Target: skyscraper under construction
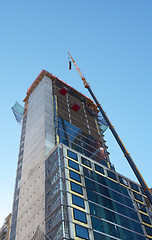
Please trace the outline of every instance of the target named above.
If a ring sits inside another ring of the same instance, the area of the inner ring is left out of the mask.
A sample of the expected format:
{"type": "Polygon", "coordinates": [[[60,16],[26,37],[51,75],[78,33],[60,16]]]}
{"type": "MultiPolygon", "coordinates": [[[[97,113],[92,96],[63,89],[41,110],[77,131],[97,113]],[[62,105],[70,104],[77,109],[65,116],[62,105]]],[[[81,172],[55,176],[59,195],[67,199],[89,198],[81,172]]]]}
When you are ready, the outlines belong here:
{"type": "Polygon", "coordinates": [[[98,111],[96,106],[93,101],[45,70],[42,70],[27,92],[27,94],[24,100],[25,104],[23,116],[22,128],[14,194],[12,217],[10,240],[20,240],[35,239],[39,240],[46,239],[56,240],[67,239],[80,239],[101,240],[124,239],[139,240],[152,239],[152,213],[150,205],[145,194],[140,185],[121,175],[116,172],[114,167],[109,160],[109,155],[103,133],[107,127],[98,111]]]}

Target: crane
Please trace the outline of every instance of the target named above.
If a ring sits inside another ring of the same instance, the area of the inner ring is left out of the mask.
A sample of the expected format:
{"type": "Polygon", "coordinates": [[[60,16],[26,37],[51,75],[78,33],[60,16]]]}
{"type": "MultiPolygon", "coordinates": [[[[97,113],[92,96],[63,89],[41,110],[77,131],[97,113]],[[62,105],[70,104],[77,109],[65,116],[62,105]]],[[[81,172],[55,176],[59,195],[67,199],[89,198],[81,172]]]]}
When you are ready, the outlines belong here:
{"type": "Polygon", "coordinates": [[[137,167],[132,158],[125,147],[119,136],[114,127],[107,116],[102,107],[98,101],[90,87],[89,82],[88,84],[85,78],[74,60],[70,54],[68,51],[68,53],[74,65],[82,80],[85,87],[86,88],[87,88],[89,92],[92,97],[98,108],[105,120],[117,142],[127,160],[134,173],[142,187],[152,206],[152,196],[151,192],[141,174],[137,167]]]}

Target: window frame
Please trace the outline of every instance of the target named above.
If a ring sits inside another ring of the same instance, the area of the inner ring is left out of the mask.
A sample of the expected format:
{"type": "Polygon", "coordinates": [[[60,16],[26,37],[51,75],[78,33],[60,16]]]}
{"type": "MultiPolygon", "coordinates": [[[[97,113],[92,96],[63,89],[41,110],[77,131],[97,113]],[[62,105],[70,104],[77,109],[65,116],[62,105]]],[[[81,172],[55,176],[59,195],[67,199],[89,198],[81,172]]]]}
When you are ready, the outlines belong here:
{"type": "Polygon", "coordinates": [[[81,158],[81,163],[86,166],[92,169],[91,162],[91,161],[86,158],[82,157],[81,158]],[[86,161],[86,163],[82,162],[85,161],[86,161]]]}
{"type": "Polygon", "coordinates": [[[67,156],[75,160],[76,161],[78,161],[78,155],[74,152],[68,149],[67,150],[67,156]],[[73,156],[68,153],[74,154],[75,156],[76,157],[71,157],[73,156]]]}
{"type": "Polygon", "coordinates": [[[70,187],[71,187],[71,191],[75,192],[81,195],[83,195],[83,189],[82,186],[80,184],[78,184],[72,181],[70,181],[70,187]],[[81,191],[78,191],[78,190],[76,191],[76,189],[74,189],[77,185],[81,189],[81,191]],[[73,184],[73,187],[72,187],[73,184]],[[75,186],[75,187],[74,186],[75,186]],[[74,187],[74,188],[73,187],[74,187]],[[72,189],[73,188],[73,189],[72,189]]]}
{"type": "Polygon", "coordinates": [[[73,161],[70,159],[68,159],[68,166],[68,167],[73,169],[79,172],[80,172],[80,168],[78,163],[73,161]],[[75,164],[73,165],[78,167],[77,168],[72,166],[72,165],[69,164],[70,163],[75,164]]]}
{"type": "Polygon", "coordinates": [[[84,199],[74,194],[72,194],[72,204],[76,205],[77,206],[82,208],[85,209],[85,202],[84,202],[84,199]],[[80,199],[82,201],[83,204],[76,203],[77,200],[80,199]],[[77,199],[76,201],[74,200],[74,198],[77,199]],[[74,202],[75,201],[75,202],[74,202]]]}
{"type": "Polygon", "coordinates": [[[89,240],[89,235],[88,228],[85,227],[78,224],[75,224],[75,233],[76,237],[80,237],[80,238],[89,240]],[[87,236],[79,235],[78,232],[79,231],[78,228],[82,230],[80,230],[83,234],[85,229],[86,231],[87,236]]]}
{"type": "Polygon", "coordinates": [[[98,164],[94,163],[94,167],[96,172],[100,174],[105,175],[104,168],[102,166],[100,166],[98,164]],[[99,171],[99,170],[97,170],[97,168],[102,169],[103,171],[99,171]],[[98,167],[96,168],[96,167],[98,167]]]}
{"type": "Polygon", "coordinates": [[[86,224],[87,224],[87,220],[86,213],[83,211],[79,210],[75,208],[73,208],[73,216],[75,220],[82,222],[86,224]],[[81,214],[80,218],[78,215],[80,215],[81,214]],[[83,219],[84,217],[84,221],[83,219]]]}
{"type": "Polygon", "coordinates": [[[80,183],[81,183],[81,178],[80,174],[76,172],[71,170],[70,168],[69,170],[69,177],[74,180],[80,183]]]}
{"type": "Polygon", "coordinates": [[[118,182],[116,174],[114,172],[107,170],[107,174],[108,178],[109,178],[114,181],[117,182],[118,182]],[[116,176],[114,178],[111,176],[110,175],[116,176]]]}

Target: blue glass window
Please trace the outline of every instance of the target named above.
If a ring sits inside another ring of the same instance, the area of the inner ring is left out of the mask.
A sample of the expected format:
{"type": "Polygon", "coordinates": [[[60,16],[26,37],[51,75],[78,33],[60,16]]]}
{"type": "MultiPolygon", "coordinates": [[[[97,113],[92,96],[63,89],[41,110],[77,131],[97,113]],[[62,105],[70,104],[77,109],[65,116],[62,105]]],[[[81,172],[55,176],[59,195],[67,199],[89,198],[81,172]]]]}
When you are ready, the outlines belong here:
{"type": "Polygon", "coordinates": [[[73,207],[74,219],[82,222],[87,223],[86,214],[86,213],[74,208],[73,207]]]}
{"type": "Polygon", "coordinates": [[[83,167],[84,176],[91,177],[89,178],[94,179],[94,172],[91,170],[87,168],[83,167]]]}
{"type": "Polygon", "coordinates": [[[147,213],[147,211],[145,205],[144,205],[140,203],[136,202],[139,210],[143,212],[147,213]]]}
{"type": "Polygon", "coordinates": [[[73,182],[70,182],[71,186],[71,190],[83,195],[82,186],[79,185],[73,182]]]}
{"type": "Polygon", "coordinates": [[[106,236],[101,233],[95,232],[94,230],[93,234],[94,232],[94,239],[97,240],[114,240],[115,238],[110,237],[106,236]]]}
{"type": "Polygon", "coordinates": [[[140,235],[135,233],[136,232],[130,232],[129,230],[125,229],[123,229],[123,234],[124,238],[123,239],[129,240],[127,239],[136,240],[145,240],[145,236],[140,235]]]}
{"type": "Polygon", "coordinates": [[[139,188],[138,187],[135,183],[131,182],[130,181],[131,188],[139,192],[139,188]]]}
{"type": "MultiPolygon", "coordinates": [[[[120,235],[121,239],[124,239],[129,240],[127,239],[136,240],[145,240],[145,237],[129,231],[125,229],[121,229],[120,231],[120,235]]],[[[113,240],[117,238],[115,238],[106,236],[101,233],[98,233],[94,231],[93,234],[94,232],[94,239],[97,240],[113,240]]]]}
{"type": "Polygon", "coordinates": [[[76,236],[84,239],[89,239],[88,229],[84,227],[77,224],[75,224],[76,236]]]}
{"type": "Polygon", "coordinates": [[[102,184],[111,188],[112,189],[116,190],[118,192],[123,193],[121,194],[125,195],[130,198],[129,189],[109,179],[95,172],[94,172],[87,168],[83,167],[84,176],[86,176],[100,183],[101,184],[102,184]]]}
{"type": "Polygon", "coordinates": [[[119,179],[120,183],[125,185],[128,186],[128,181],[124,178],[120,176],[119,175],[119,179]]]}
{"type": "Polygon", "coordinates": [[[110,221],[114,223],[116,223],[115,213],[106,209],[105,209],[101,207],[99,207],[99,206],[89,202],[90,214],[96,216],[100,218],[103,218],[110,221]]]}
{"type": "Polygon", "coordinates": [[[115,173],[112,172],[107,170],[108,177],[109,177],[117,181],[117,179],[115,173]]]}
{"type": "Polygon", "coordinates": [[[79,165],[73,161],[69,159],[68,158],[68,163],[69,167],[70,167],[78,171],[79,171],[79,165]]]}
{"type": "Polygon", "coordinates": [[[151,225],[151,223],[149,217],[147,215],[140,213],[142,214],[140,214],[143,222],[148,224],[151,225]]]}
{"type": "Polygon", "coordinates": [[[91,168],[91,162],[83,157],[81,157],[81,160],[82,164],[83,164],[91,168]]]}
{"type": "Polygon", "coordinates": [[[93,217],[91,217],[92,221],[92,223],[93,229],[97,230],[101,232],[106,232],[106,233],[115,237],[119,237],[118,238],[120,237],[119,232],[119,230],[117,226],[103,221],[97,218],[93,217]]]}
{"type": "Polygon", "coordinates": [[[121,193],[129,197],[130,197],[129,190],[125,187],[109,179],[106,179],[107,185],[108,186],[113,189],[116,190],[116,191],[121,193]]]}
{"type": "Polygon", "coordinates": [[[111,222],[116,223],[122,226],[137,232],[143,234],[143,231],[140,223],[132,220],[109,210],[102,207],[100,207],[92,203],[89,203],[90,211],[91,215],[97,216],[97,217],[105,219],[111,222]]]}
{"type": "Polygon", "coordinates": [[[102,232],[104,231],[103,225],[103,221],[102,221],[99,219],[95,217],[91,217],[92,223],[93,230],[94,229],[99,231],[102,232]]]}
{"type": "Polygon", "coordinates": [[[104,174],[105,174],[104,171],[103,167],[100,166],[96,164],[93,165],[95,165],[95,169],[96,171],[101,173],[104,174]]]}
{"type": "Polygon", "coordinates": [[[80,197],[73,194],[72,195],[72,203],[80,207],[85,208],[84,201],[84,199],[80,197]]]}
{"type": "Polygon", "coordinates": [[[71,178],[79,182],[81,182],[80,174],[77,173],[71,170],[69,170],[70,175],[70,179],[71,178]]]}
{"type": "MultiPolygon", "coordinates": [[[[58,117],[58,127],[59,141],[64,144],[79,152],[84,154],[86,156],[98,161],[98,162],[102,162],[103,158],[100,151],[99,151],[101,144],[102,143],[97,142],[97,140],[92,136],[86,132],[72,124],[68,122],[62,118],[58,117]]],[[[106,161],[103,161],[103,165],[104,163],[107,167],[106,161]]]]}
{"type": "Polygon", "coordinates": [[[125,206],[113,201],[112,199],[108,199],[108,198],[95,193],[94,192],[87,189],[88,200],[90,200],[94,202],[99,204],[100,205],[110,209],[129,217],[138,221],[139,223],[139,219],[137,214],[136,211],[130,208],[126,207],[125,206]]]}
{"type": "Polygon", "coordinates": [[[90,180],[90,179],[85,178],[86,188],[90,189],[95,192],[97,192],[101,194],[122,203],[132,208],[134,208],[133,204],[131,199],[124,196],[119,193],[107,188],[108,187],[106,187],[95,182],[90,180]]]}
{"type": "Polygon", "coordinates": [[[139,233],[143,234],[143,231],[140,222],[137,222],[130,219],[125,216],[120,215],[110,210],[104,208],[92,203],[89,203],[90,213],[92,215],[101,218],[105,219],[113,223],[119,224],[120,225],[126,228],[130,229],[139,233]]]}
{"type": "Polygon", "coordinates": [[[143,202],[142,196],[139,194],[135,192],[133,192],[135,199],[139,200],[139,201],[143,202]]]}
{"type": "Polygon", "coordinates": [[[67,155],[75,160],[78,160],[78,158],[77,154],[73,152],[68,149],[67,151],[67,155]]]}
{"type": "MultiPolygon", "coordinates": [[[[143,234],[141,235],[138,234],[138,229],[136,229],[136,233],[134,232],[129,231],[129,228],[128,230],[117,226],[108,222],[106,222],[94,217],[91,217],[92,221],[92,223],[93,229],[94,229],[101,232],[105,232],[105,233],[114,237],[116,237],[120,239],[124,239],[139,240],[144,240],[145,238],[143,232],[144,231],[140,232],[143,234]]],[[[105,238],[103,235],[103,238],[102,238],[102,234],[101,236],[101,239],[110,239],[109,240],[114,238],[105,238]]],[[[100,239],[99,236],[98,235],[97,239],[100,239]]],[[[142,228],[140,229],[142,230],[142,228]]]]}
{"type": "Polygon", "coordinates": [[[152,228],[145,225],[144,224],[147,234],[151,236],[152,236],[152,228]]]}

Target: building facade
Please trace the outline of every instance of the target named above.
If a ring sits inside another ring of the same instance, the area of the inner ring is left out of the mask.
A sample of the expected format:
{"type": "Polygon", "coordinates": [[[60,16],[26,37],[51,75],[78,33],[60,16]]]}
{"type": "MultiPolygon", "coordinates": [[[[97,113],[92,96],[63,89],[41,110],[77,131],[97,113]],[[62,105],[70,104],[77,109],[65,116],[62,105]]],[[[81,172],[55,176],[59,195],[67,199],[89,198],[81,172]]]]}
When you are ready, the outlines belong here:
{"type": "Polygon", "coordinates": [[[152,230],[151,207],[140,185],[117,173],[114,168],[109,159],[109,155],[103,133],[105,126],[101,120],[100,115],[93,101],[62,81],[43,69],[39,75],[28,90],[26,98],[24,99],[25,105],[19,154],[14,197],[11,230],[10,240],[43,239],[51,239],[55,240],[66,239],[88,239],[93,240],[104,239],[108,240],[115,239],[128,239],[137,240],[152,239],[152,230]]]}
{"type": "Polygon", "coordinates": [[[11,213],[5,218],[4,223],[0,230],[0,240],[9,240],[10,234],[11,219],[12,216],[11,213]]]}

